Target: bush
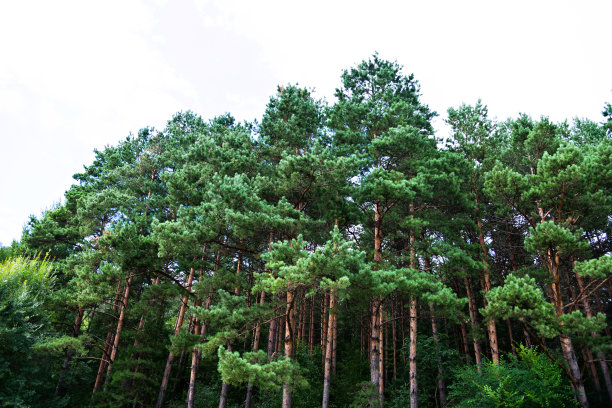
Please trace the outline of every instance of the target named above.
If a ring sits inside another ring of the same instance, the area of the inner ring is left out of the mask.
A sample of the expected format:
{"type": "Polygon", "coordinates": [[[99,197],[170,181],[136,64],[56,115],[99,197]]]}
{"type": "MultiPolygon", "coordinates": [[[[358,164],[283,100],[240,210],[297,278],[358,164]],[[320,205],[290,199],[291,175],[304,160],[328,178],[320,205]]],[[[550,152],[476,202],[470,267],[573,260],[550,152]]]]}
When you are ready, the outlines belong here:
{"type": "Polygon", "coordinates": [[[546,356],[531,348],[520,346],[518,353],[518,358],[511,355],[505,360],[500,360],[499,366],[487,362],[482,364],[480,374],[475,366],[468,366],[458,369],[455,373],[453,384],[449,388],[449,405],[457,407],[554,407],[574,407],[578,405],[573,397],[573,393],[560,368],[546,356]]]}

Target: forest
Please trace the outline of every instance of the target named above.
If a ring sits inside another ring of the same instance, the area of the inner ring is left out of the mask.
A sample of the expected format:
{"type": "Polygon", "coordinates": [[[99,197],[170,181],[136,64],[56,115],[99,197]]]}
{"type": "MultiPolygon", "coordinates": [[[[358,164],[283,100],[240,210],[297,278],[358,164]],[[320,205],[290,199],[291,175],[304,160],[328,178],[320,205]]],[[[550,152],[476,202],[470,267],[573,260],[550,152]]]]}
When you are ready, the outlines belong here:
{"type": "Polygon", "coordinates": [[[610,313],[612,308],[612,105],[603,102],[602,120],[576,119],[559,123],[523,114],[500,122],[491,118],[483,101],[452,107],[441,116],[422,102],[419,82],[398,64],[374,55],[342,72],[333,103],[315,99],[312,89],[290,84],[278,87],[258,121],[240,123],[229,114],[205,120],[191,111],[174,114],[163,130],[144,128],[115,145],[95,151],[95,159],[76,175],[62,202],[27,221],[20,241],[0,249],[0,405],[10,407],[324,407],[603,407],[612,405],[610,313]],[[439,115],[450,130],[448,138],[436,135],[431,121],[439,115]]]}

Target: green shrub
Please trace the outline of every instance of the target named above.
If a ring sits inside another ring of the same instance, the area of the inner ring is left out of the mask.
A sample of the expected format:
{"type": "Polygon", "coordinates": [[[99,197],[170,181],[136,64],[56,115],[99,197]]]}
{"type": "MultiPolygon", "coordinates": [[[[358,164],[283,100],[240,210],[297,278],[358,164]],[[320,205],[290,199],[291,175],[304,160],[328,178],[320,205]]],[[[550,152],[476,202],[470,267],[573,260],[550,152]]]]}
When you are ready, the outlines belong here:
{"type": "Polygon", "coordinates": [[[545,355],[537,352],[534,348],[519,347],[517,358],[511,355],[505,360],[500,360],[499,366],[487,362],[482,364],[481,373],[478,372],[475,366],[467,366],[456,370],[453,383],[449,388],[449,406],[474,408],[481,407],[527,407],[576,407],[571,388],[559,367],[545,355]]]}

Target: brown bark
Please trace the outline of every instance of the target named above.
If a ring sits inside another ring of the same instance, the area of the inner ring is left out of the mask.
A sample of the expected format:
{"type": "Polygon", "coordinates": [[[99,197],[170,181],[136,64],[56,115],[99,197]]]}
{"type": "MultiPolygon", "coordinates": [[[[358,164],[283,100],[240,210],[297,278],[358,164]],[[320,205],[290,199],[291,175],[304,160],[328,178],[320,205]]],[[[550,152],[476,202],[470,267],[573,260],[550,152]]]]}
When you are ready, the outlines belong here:
{"type": "MultiPolygon", "coordinates": [[[[382,299],[373,299],[371,303],[371,308],[370,355],[370,378],[372,383],[379,392],[378,401],[382,406],[383,398],[383,374],[381,369],[383,356],[382,351],[383,342],[382,335],[382,321],[381,317],[382,311],[382,299]]],[[[379,264],[382,260],[382,206],[380,200],[375,200],[374,225],[374,262],[379,264]]]]}
{"type": "MultiPolygon", "coordinates": [[[[199,364],[199,357],[197,348],[193,346],[191,355],[192,354],[190,370],[190,377],[187,396],[186,403],[187,408],[193,408],[195,392],[195,385],[197,373],[197,369],[199,364]]],[[[201,334],[201,327],[199,319],[196,322],[194,332],[201,334]]]]}
{"type": "MultiPolygon", "coordinates": [[[[609,399],[612,403],[612,381],[606,360],[604,354],[601,352],[597,352],[597,359],[598,359],[608,394],[609,399]]],[[[586,316],[589,318],[593,317],[593,314],[591,306],[586,296],[583,300],[583,305],[585,312],[586,316]]],[[[575,271],[575,275],[578,286],[581,293],[585,291],[585,287],[584,282],[581,276],[575,271]]],[[[598,335],[595,331],[591,333],[592,338],[598,337],[598,335]]],[[[598,378],[597,377],[597,372],[598,371],[594,370],[594,379],[598,378]]],[[[593,367],[591,369],[593,370],[594,366],[592,363],[593,367]]],[[[588,359],[592,361],[592,358],[588,359]]],[[[588,352],[590,353],[590,349],[588,352]]]]}
{"type": "MultiPolygon", "coordinates": [[[[59,396],[64,394],[65,390],[62,384],[65,374],[68,370],[73,353],[72,351],[67,351],[59,376],[56,387],[54,395],[59,396]]],[[[77,314],[71,335],[73,338],[77,338],[79,334],[83,319],[84,313],[84,307],[80,307],[77,312],[77,314]]]]}
{"type": "MultiPolygon", "coordinates": [[[[286,296],[286,308],[285,325],[284,348],[284,356],[288,359],[293,359],[294,349],[295,308],[294,289],[291,285],[288,288],[286,296]]],[[[283,387],[282,408],[291,408],[292,402],[292,395],[291,384],[288,382],[284,382],[283,387]]]]}
{"type": "Polygon", "coordinates": [[[328,329],[326,339],[324,370],[324,382],[322,404],[322,408],[328,408],[329,404],[329,397],[331,376],[331,372],[334,337],[334,328],[336,316],[336,300],[335,289],[331,289],[329,297],[329,314],[327,327],[328,329]]]}
{"type": "Polygon", "coordinates": [[[380,352],[379,361],[379,383],[378,388],[381,399],[384,394],[384,372],[385,374],[384,366],[384,337],[385,333],[384,326],[384,304],[382,301],[379,310],[379,314],[378,318],[380,327],[379,340],[379,354],[380,352]]]}
{"type": "MultiPolygon", "coordinates": [[[[163,402],[169,381],[172,366],[174,359],[174,354],[171,350],[168,356],[161,383],[155,408],[162,408],[163,402]]],[[[186,294],[182,299],[181,305],[179,309],[179,312],[175,326],[174,337],[177,337],[180,332],[183,323],[185,311],[187,306],[188,297],[186,294]]],[[[188,279],[186,289],[191,290],[195,270],[192,266],[188,279]]]]}
{"type": "MultiPolygon", "coordinates": [[[[254,335],[253,344],[253,351],[257,351],[259,349],[259,345],[261,332],[261,324],[258,323],[256,326],[254,335]]],[[[245,408],[250,408],[251,404],[253,386],[252,382],[247,385],[247,392],[245,402],[245,408]]],[[[260,305],[263,305],[265,301],[265,293],[266,292],[262,291],[260,299],[260,305]]]]}
{"type": "Polygon", "coordinates": [[[311,296],[311,300],[309,328],[309,335],[308,346],[309,354],[311,357],[313,349],[314,345],[314,319],[315,313],[314,315],[315,305],[315,296],[311,296]]]}
{"type": "Polygon", "coordinates": [[[474,297],[471,278],[466,277],[464,280],[466,288],[468,298],[469,302],[468,302],[471,325],[472,337],[474,349],[475,358],[477,366],[478,371],[480,372],[482,356],[481,350],[480,343],[477,337],[478,323],[476,302],[474,297]]]}
{"type": "MultiPolygon", "coordinates": [[[[577,358],[570,337],[563,334],[560,338],[561,348],[571,374],[571,381],[578,401],[584,408],[588,408],[589,404],[587,398],[577,358]]],[[[554,253],[549,249],[546,255],[546,260],[548,267],[553,279],[551,290],[556,313],[558,318],[563,315],[563,302],[560,289],[559,262],[559,257],[558,253],[554,253]]]]}
{"type": "MultiPolygon", "coordinates": [[[[337,339],[338,341],[337,332],[337,327],[338,321],[337,310],[334,314],[332,333],[333,333],[332,338],[332,345],[333,343],[332,350],[332,375],[336,375],[337,361],[337,339]]],[[[334,306],[336,307],[337,305],[337,298],[334,306]]]]}
{"type": "Polygon", "coordinates": [[[392,341],[392,350],[393,362],[392,360],[393,368],[393,379],[396,380],[397,378],[397,349],[396,345],[397,341],[396,334],[396,304],[395,306],[396,301],[395,297],[392,297],[391,321],[392,341]]]}
{"type": "MultiPolygon", "coordinates": [[[[370,381],[380,393],[380,385],[381,381],[380,376],[380,360],[382,356],[380,348],[381,341],[380,340],[380,324],[379,313],[382,306],[382,301],[377,299],[371,300],[370,321],[370,348],[369,346],[370,354],[370,381]]],[[[379,394],[377,400],[379,404],[382,400],[382,396],[379,394]]]]}
{"type": "Polygon", "coordinates": [[[418,408],[418,398],[417,375],[416,355],[417,351],[417,301],[415,296],[411,296],[409,309],[410,323],[409,367],[410,391],[410,408],[418,408]]]}
{"type": "MultiPolygon", "coordinates": [[[[225,382],[222,382],[222,386],[220,396],[219,404],[219,408],[225,408],[227,403],[227,399],[229,388],[229,384],[225,382]]],[[[231,344],[228,344],[228,351],[232,352],[232,348],[231,344]]]]}
{"type": "MultiPolygon", "coordinates": [[[[109,323],[109,327],[105,341],[103,353],[100,362],[92,394],[93,393],[96,393],[102,383],[104,377],[104,373],[109,358],[114,335],[112,327],[113,323],[109,323]]],[[[119,305],[120,296],[121,292],[122,283],[121,280],[118,284],[115,294],[115,297],[113,305],[113,313],[116,313],[119,305]]]]}
{"type": "MultiPolygon", "coordinates": [[[[482,260],[484,267],[484,289],[485,295],[489,293],[491,289],[490,272],[490,268],[488,260],[488,253],[485,242],[481,219],[477,216],[477,222],[479,233],[479,242],[482,253],[482,260]]],[[[487,332],[492,359],[492,361],[495,365],[499,365],[499,354],[497,334],[494,318],[487,321],[487,332]]],[[[476,194],[476,203],[477,207],[476,209],[478,212],[478,197],[476,194]]],[[[485,299],[485,307],[488,305],[485,299]]]]}
{"type": "Polygon", "coordinates": [[[104,388],[105,392],[109,383],[112,372],[112,366],[115,359],[118,351],[118,347],[120,339],[120,335],[124,324],[125,318],[125,314],[131,286],[133,276],[131,273],[128,278],[120,306],[120,313],[111,353],[108,364],[104,388]]]}
{"type": "Polygon", "coordinates": [[[324,366],[325,352],[327,341],[328,319],[329,296],[328,298],[327,290],[323,294],[322,308],[321,321],[321,336],[322,362],[324,366]]]}
{"type": "Polygon", "coordinates": [[[438,389],[440,400],[440,405],[442,406],[446,405],[446,396],[447,396],[443,370],[441,357],[439,351],[439,338],[437,324],[435,317],[435,313],[434,306],[430,305],[431,320],[432,332],[432,336],[434,340],[436,347],[436,353],[438,369],[438,374],[437,379],[438,385],[438,389]]]}

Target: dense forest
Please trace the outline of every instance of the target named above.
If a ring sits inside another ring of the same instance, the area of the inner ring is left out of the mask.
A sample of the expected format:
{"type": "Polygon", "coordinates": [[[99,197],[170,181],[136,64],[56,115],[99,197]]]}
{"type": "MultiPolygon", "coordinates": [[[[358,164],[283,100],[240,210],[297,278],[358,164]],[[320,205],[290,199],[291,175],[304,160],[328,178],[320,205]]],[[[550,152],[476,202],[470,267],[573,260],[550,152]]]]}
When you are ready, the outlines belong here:
{"type": "Polygon", "coordinates": [[[206,120],[191,112],[177,113],[162,131],[147,127],[117,144],[95,152],[95,160],[79,173],[61,203],[28,221],[20,241],[0,250],[0,405],[20,407],[316,407],[568,407],[609,406],[612,401],[610,315],[612,304],[612,105],[605,104],[601,122],[582,119],[559,123],[523,115],[503,121],[492,120],[483,102],[451,108],[443,115],[451,134],[443,139],[433,131],[432,120],[438,115],[421,101],[419,82],[395,63],[375,55],[342,73],[333,104],[315,99],[309,89],[294,85],[279,86],[259,121],[240,123],[229,114],[206,120]]]}

